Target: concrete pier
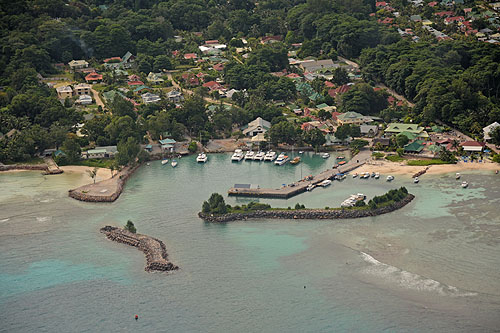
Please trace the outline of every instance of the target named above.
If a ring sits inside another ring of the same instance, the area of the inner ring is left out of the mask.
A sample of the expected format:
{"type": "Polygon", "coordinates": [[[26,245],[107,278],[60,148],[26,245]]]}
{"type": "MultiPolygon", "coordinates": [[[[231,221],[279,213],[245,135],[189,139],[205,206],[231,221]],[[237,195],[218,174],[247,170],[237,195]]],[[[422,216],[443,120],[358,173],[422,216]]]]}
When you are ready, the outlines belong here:
{"type": "Polygon", "coordinates": [[[309,185],[316,185],[327,179],[330,179],[338,173],[346,173],[359,167],[366,163],[371,158],[371,151],[367,150],[363,150],[344,165],[334,169],[328,169],[317,175],[311,180],[303,180],[293,183],[293,186],[288,185],[277,189],[267,188],[237,188],[233,187],[228,190],[228,195],[237,196],[272,198],[277,198],[286,199],[305,192],[309,185]]]}
{"type": "Polygon", "coordinates": [[[99,230],[106,235],[108,239],[121,243],[136,247],[144,253],[146,257],[147,264],[145,268],[146,271],[168,271],[177,270],[179,267],[168,261],[168,256],[165,245],[161,240],[145,235],[132,233],[124,229],[111,226],[105,226],[99,230]]]}

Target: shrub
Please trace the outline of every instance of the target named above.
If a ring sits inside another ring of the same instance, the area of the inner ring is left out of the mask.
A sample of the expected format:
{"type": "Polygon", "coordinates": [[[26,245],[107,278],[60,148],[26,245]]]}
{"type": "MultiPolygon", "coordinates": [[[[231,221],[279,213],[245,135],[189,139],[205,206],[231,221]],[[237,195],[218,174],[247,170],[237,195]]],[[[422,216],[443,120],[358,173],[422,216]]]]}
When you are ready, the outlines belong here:
{"type": "Polygon", "coordinates": [[[188,151],[192,153],[196,152],[198,147],[196,141],[191,141],[188,147],[188,151]]]}
{"type": "Polygon", "coordinates": [[[128,220],[126,225],[125,225],[124,229],[132,233],[136,233],[137,230],[136,229],[133,222],[130,220],[128,220]]]}

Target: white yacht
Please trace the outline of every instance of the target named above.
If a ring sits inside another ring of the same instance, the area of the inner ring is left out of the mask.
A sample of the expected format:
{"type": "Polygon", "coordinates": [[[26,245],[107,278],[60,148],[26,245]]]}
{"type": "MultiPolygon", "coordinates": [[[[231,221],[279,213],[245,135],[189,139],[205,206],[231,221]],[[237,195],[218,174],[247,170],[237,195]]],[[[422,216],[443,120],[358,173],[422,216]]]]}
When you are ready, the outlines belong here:
{"type": "Polygon", "coordinates": [[[260,151],[254,155],[253,160],[262,161],[263,161],[265,157],[265,153],[261,151],[260,151]]]}
{"type": "Polygon", "coordinates": [[[386,180],[389,181],[395,180],[393,179],[395,178],[391,175],[387,176],[386,180]]]}
{"type": "Polygon", "coordinates": [[[207,162],[208,158],[206,154],[205,153],[201,153],[197,155],[196,161],[199,163],[203,163],[207,162]]]}
{"type": "Polygon", "coordinates": [[[247,160],[252,160],[254,159],[254,155],[255,155],[253,151],[249,151],[245,154],[244,159],[247,160]]]}
{"type": "Polygon", "coordinates": [[[322,153],[321,156],[323,159],[328,159],[330,156],[330,154],[328,153],[322,153]]]}
{"type": "Polygon", "coordinates": [[[276,152],[272,151],[270,151],[265,154],[264,161],[271,161],[275,160],[277,156],[276,152]]]}
{"type": "Polygon", "coordinates": [[[465,181],[463,181],[461,185],[463,189],[464,188],[467,188],[468,187],[468,183],[465,181]]]}
{"type": "Polygon", "coordinates": [[[244,158],[243,151],[240,149],[236,149],[233,154],[231,158],[231,161],[235,162],[239,162],[240,161],[244,158]]]}
{"type": "Polygon", "coordinates": [[[325,180],[320,183],[319,182],[319,186],[326,187],[330,185],[331,185],[332,181],[328,179],[325,180]]]}
{"type": "Polygon", "coordinates": [[[282,165],[286,163],[289,159],[289,157],[283,153],[281,153],[277,158],[274,163],[277,165],[282,165]]]}
{"type": "Polygon", "coordinates": [[[172,159],[171,166],[175,168],[177,166],[178,162],[174,159],[173,161],[172,159]]]}
{"type": "Polygon", "coordinates": [[[415,177],[413,181],[415,183],[419,183],[419,178],[417,177],[415,177]]]}

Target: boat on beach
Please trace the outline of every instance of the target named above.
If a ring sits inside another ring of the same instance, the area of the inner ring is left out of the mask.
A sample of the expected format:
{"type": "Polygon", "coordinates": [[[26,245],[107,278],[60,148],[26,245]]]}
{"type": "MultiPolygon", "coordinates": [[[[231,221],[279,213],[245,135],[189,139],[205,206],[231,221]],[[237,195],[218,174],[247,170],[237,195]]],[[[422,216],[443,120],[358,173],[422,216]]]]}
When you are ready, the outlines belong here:
{"type": "Polygon", "coordinates": [[[253,151],[249,151],[245,154],[244,159],[247,160],[253,160],[254,158],[255,153],[253,151]]]}
{"type": "Polygon", "coordinates": [[[236,149],[233,154],[231,158],[232,163],[233,162],[237,162],[241,161],[244,157],[243,152],[241,149],[236,149]]]}
{"type": "Polygon", "coordinates": [[[298,157],[295,157],[292,161],[291,159],[290,164],[296,165],[297,164],[301,161],[301,158],[297,156],[298,157]]]}
{"type": "Polygon", "coordinates": [[[197,155],[196,161],[199,163],[206,163],[208,159],[207,155],[205,153],[201,153],[197,155]]]}
{"type": "Polygon", "coordinates": [[[275,160],[277,156],[276,152],[272,151],[268,151],[265,155],[264,157],[264,161],[273,161],[275,160]]]}
{"type": "Polygon", "coordinates": [[[280,165],[280,166],[286,163],[289,159],[289,157],[283,153],[281,153],[278,157],[274,163],[276,164],[274,165],[280,165]]]}
{"type": "Polygon", "coordinates": [[[254,155],[253,160],[259,161],[263,161],[265,157],[265,153],[261,151],[260,151],[254,155]]]}

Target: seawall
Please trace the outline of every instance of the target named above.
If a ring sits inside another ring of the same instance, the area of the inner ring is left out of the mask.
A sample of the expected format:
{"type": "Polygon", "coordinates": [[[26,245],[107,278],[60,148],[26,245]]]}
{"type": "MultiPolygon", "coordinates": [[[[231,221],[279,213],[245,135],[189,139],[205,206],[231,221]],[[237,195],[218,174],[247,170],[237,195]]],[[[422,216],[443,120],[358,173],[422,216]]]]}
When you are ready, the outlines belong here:
{"type": "Polygon", "coordinates": [[[126,168],[114,177],[110,179],[108,179],[92,184],[85,185],[68,191],[69,196],[77,200],[88,202],[114,202],[120,195],[127,180],[140,166],[140,164],[132,168],[126,168]]]}
{"type": "Polygon", "coordinates": [[[33,171],[37,170],[44,171],[48,172],[48,166],[45,164],[36,164],[32,165],[26,164],[14,164],[10,165],[0,165],[0,171],[22,170],[33,170],[33,171]]]}
{"type": "Polygon", "coordinates": [[[145,235],[132,233],[124,229],[111,226],[106,226],[100,229],[100,232],[104,233],[108,239],[131,246],[136,247],[144,253],[146,257],[146,263],[145,271],[151,272],[152,271],[168,271],[177,270],[179,267],[168,261],[168,256],[165,245],[161,240],[145,235]]]}
{"type": "Polygon", "coordinates": [[[334,210],[316,209],[290,210],[259,210],[242,213],[232,213],[220,215],[215,215],[199,213],[199,217],[208,222],[227,222],[239,220],[256,219],[349,219],[376,216],[392,212],[403,207],[412,201],[416,197],[409,193],[405,198],[400,201],[384,207],[373,209],[338,209],[334,210]]]}

